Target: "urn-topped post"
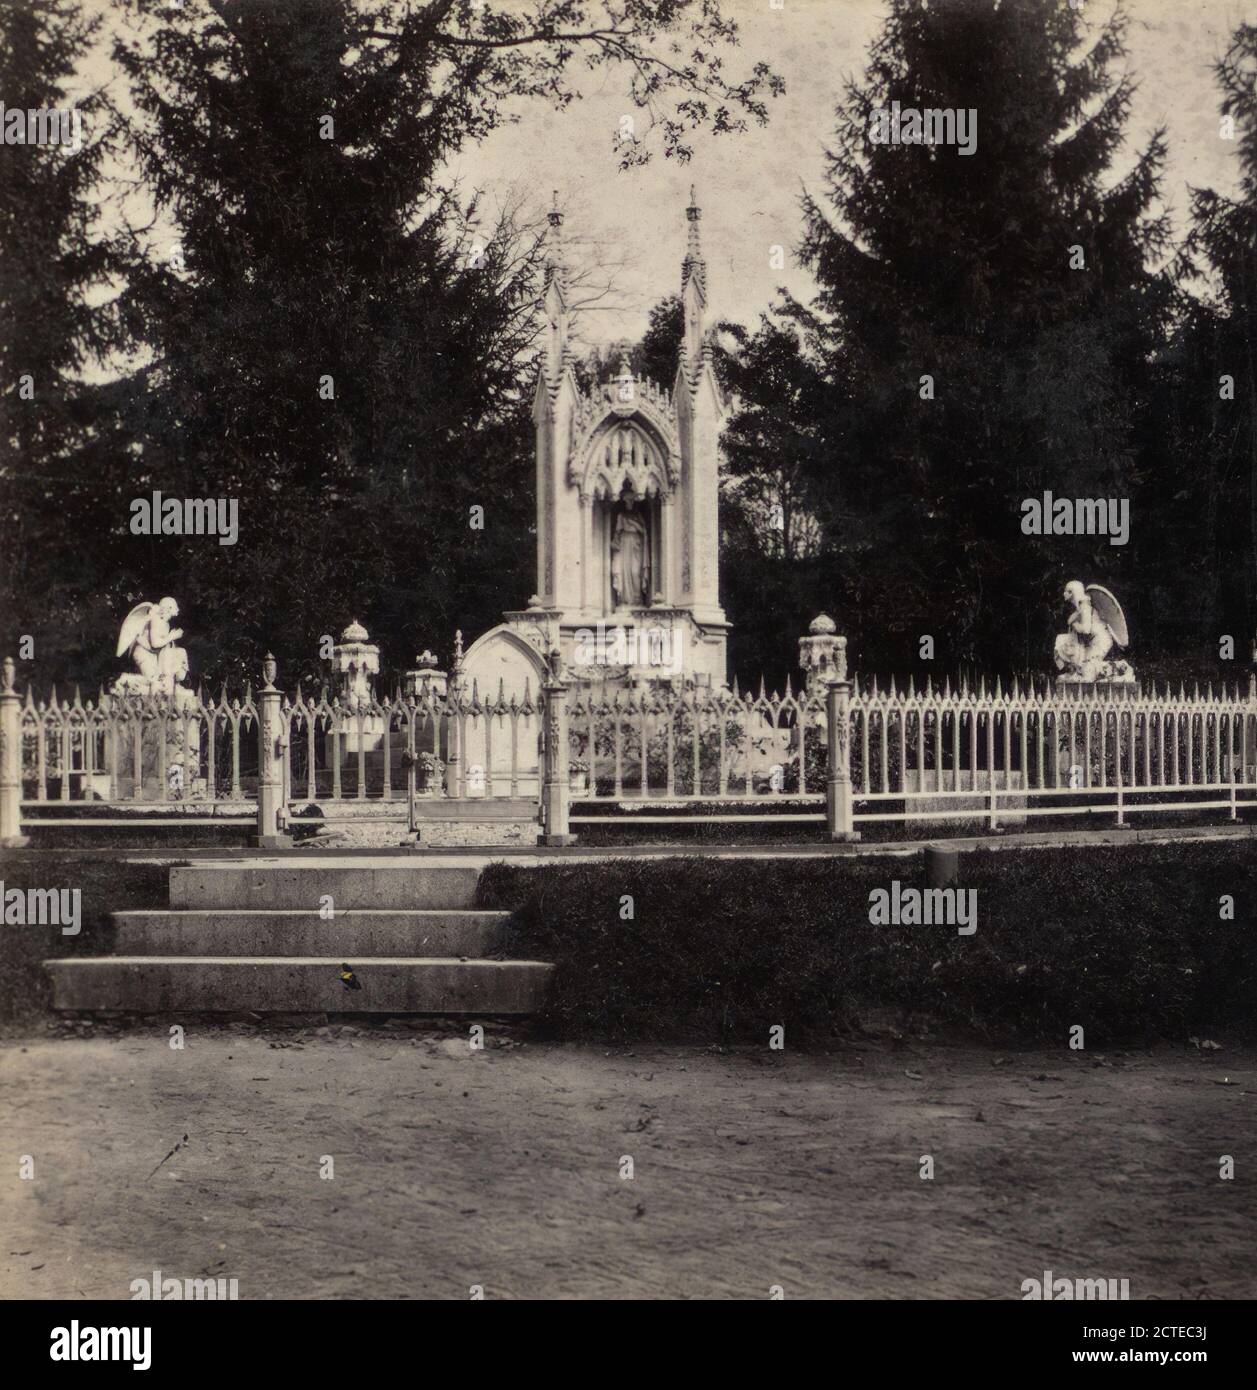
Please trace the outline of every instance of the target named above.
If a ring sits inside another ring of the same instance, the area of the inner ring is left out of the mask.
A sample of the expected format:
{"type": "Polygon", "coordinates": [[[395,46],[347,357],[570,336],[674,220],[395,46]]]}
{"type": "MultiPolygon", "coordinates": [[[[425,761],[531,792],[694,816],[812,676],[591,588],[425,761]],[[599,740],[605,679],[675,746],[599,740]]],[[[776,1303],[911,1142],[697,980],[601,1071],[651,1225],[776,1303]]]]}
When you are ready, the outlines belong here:
{"type": "Polygon", "coordinates": [[[553,846],[573,843],[569,824],[570,800],[567,701],[568,685],[563,675],[560,654],[557,648],[550,652],[547,674],[542,686],[543,704],[543,718],[542,843],[553,846]]]}
{"type": "Polygon", "coordinates": [[[11,657],[6,657],[0,670],[0,847],[17,848],[29,843],[21,833],[21,818],[20,814],[22,749],[20,719],[20,700],[15,687],[15,663],[11,657]]]}
{"type": "Polygon", "coordinates": [[[808,697],[824,694],[831,679],[845,679],[845,638],[836,637],[836,624],[827,614],[820,614],[810,623],[808,635],[799,639],[799,665],[805,674],[805,692],[808,697]],[[840,660],[843,667],[839,671],[840,660]]]}
{"type": "Polygon", "coordinates": [[[345,628],[332,652],[332,666],[335,679],[335,692],[348,709],[369,708],[375,699],[374,680],[380,669],[379,646],[369,641],[367,629],[355,619],[345,628]]]}
{"type": "Polygon", "coordinates": [[[432,651],[426,650],[415,657],[415,667],[404,673],[404,693],[416,702],[425,702],[446,697],[448,685],[448,674],[438,668],[438,658],[432,651]]]}
{"type": "Polygon", "coordinates": [[[263,685],[257,695],[259,743],[257,848],[277,848],[292,845],[291,837],[282,831],[281,818],[284,802],[284,756],[286,744],[281,693],[274,684],[278,666],[272,654],[267,653],[263,665],[263,685]]]}
{"type": "Polygon", "coordinates": [[[375,679],[380,669],[380,648],[370,640],[366,628],[355,619],[343,631],[332,651],[333,690],[342,710],[341,737],[342,754],[346,757],[375,750],[382,744],[385,719],[376,709],[375,679]]]}
{"type": "Polygon", "coordinates": [[[829,676],[825,689],[827,730],[828,736],[826,801],[827,829],[830,840],[841,841],[859,840],[859,835],[854,829],[850,763],[850,699],[852,684],[847,678],[846,637],[833,637],[832,663],[826,666],[829,676]]]}

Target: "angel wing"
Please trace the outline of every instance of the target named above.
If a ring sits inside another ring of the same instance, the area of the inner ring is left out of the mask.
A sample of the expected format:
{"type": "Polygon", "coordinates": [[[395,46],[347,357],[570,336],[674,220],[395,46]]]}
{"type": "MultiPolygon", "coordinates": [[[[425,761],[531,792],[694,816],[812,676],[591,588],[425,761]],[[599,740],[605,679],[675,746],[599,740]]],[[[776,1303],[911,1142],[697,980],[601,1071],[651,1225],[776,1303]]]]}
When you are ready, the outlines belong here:
{"type": "Polygon", "coordinates": [[[116,655],[120,657],[128,653],[141,633],[150,613],[154,606],[151,602],[146,601],[138,604],[133,608],[124,621],[119,638],[116,655]]]}
{"type": "Polygon", "coordinates": [[[1125,618],[1120,605],[1114,595],[1102,586],[1094,584],[1087,586],[1087,592],[1091,599],[1094,610],[1109,627],[1118,646],[1125,648],[1129,643],[1129,637],[1125,618]]]}

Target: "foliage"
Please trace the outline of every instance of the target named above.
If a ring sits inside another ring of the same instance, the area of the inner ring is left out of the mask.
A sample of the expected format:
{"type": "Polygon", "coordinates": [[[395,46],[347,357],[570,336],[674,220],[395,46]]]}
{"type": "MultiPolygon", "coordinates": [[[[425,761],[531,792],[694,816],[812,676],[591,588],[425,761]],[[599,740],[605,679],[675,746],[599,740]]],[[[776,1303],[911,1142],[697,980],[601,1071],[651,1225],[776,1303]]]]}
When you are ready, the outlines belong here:
{"type": "Polygon", "coordinates": [[[830,1040],[855,1025],[862,1009],[886,1007],[1003,1039],[1054,1040],[1065,1049],[1071,1025],[1084,1022],[1087,1048],[1160,1035],[1184,1042],[1189,1031],[1231,1029],[1235,1037],[1251,1034],[1257,988],[1257,939],[1250,928],[1257,870],[1244,845],[1088,847],[1084,874],[1074,853],[1059,849],[963,854],[960,885],[977,890],[977,933],[961,938],[954,927],[874,926],[869,921],[869,892],[898,878],[905,887],[922,885],[921,862],[899,858],[697,859],[628,860],[526,869],[494,864],[481,876],[481,905],[514,909],[509,952],[559,965],[544,1019],[560,1036],[615,1041],[766,1041],[771,1026],[784,1025],[787,1045],[830,1040]],[[1236,921],[1219,920],[1219,894],[1235,897],[1236,921]],[[623,896],[632,897],[632,919],[620,917],[623,896]]]}
{"type": "Polygon", "coordinates": [[[98,628],[112,625],[105,591],[119,563],[119,525],[112,524],[128,461],[119,432],[117,391],[111,384],[89,384],[84,373],[94,360],[125,342],[110,293],[120,266],[119,249],[101,229],[96,198],[109,139],[102,129],[103,101],[95,92],[75,101],[74,73],[98,37],[100,22],[70,0],[0,0],[0,92],[8,111],[74,108],[81,123],[81,145],[0,142],[0,525],[0,641],[6,654],[16,654],[19,634],[36,636],[35,657],[47,675],[67,675],[83,647],[95,645],[98,628]]]}
{"type": "MultiPolygon", "coordinates": [[[[1125,554],[1102,537],[1040,538],[1022,535],[1020,503],[1050,488],[1059,496],[1138,496],[1141,478],[1135,451],[1137,403],[1148,397],[1149,361],[1173,305],[1172,287],[1154,266],[1169,236],[1167,222],[1154,211],[1166,146],[1159,131],[1123,170],[1116,167],[1133,88],[1119,70],[1124,51],[1121,13],[1091,31],[1079,10],[1048,0],[998,5],[989,0],[893,1],[862,78],[848,82],[840,102],[823,193],[805,196],[801,257],[821,287],[811,307],[786,301],[826,382],[788,422],[799,453],[822,452],[814,500],[843,623],[864,668],[900,664],[919,633],[933,633],[950,658],[999,667],[1042,660],[1062,582],[1078,571],[1123,591],[1125,554]],[[976,109],[977,147],[874,142],[874,115],[896,102],[905,108],[976,109]]],[[[794,361],[788,378],[802,391],[808,357],[794,361]]]]}

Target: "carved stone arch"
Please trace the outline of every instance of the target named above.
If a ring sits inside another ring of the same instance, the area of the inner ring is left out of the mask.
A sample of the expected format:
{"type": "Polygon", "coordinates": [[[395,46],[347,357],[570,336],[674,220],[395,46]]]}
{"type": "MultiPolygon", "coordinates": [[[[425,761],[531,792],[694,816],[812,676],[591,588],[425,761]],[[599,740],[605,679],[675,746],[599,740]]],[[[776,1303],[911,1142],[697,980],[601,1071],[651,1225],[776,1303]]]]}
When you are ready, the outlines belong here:
{"type": "Polygon", "coordinates": [[[583,496],[611,500],[619,499],[625,489],[638,498],[668,495],[675,487],[678,472],[674,451],[661,431],[641,413],[624,414],[617,412],[608,415],[592,429],[580,449],[574,479],[583,496]]]}
{"type": "MultiPolygon", "coordinates": [[[[464,654],[462,666],[463,679],[469,691],[473,679],[483,682],[484,677],[492,677],[495,653],[500,653],[529,678],[531,693],[535,697],[547,677],[548,669],[542,649],[546,634],[536,628],[531,641],[510,624],[503,623],[494,627],[475,640],[464,654]]],[[[496,681],[492,691],[480,690],[481,696],[496,694],[496,681]]]]}

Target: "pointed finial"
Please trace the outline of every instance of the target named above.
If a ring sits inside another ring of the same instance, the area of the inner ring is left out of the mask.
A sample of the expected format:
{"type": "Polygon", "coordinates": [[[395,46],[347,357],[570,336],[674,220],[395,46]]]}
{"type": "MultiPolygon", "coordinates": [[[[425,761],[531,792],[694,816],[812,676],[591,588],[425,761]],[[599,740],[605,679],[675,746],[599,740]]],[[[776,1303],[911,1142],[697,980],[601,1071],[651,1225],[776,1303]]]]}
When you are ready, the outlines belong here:
{"type": "Polygon", "coordinates": [[[687,249],[682,268],[682,287],[683,291],[693,278],[704,300],[706,296],[705,269],[701,246],[700,229],[701,210],[697,204],[695,191],[692,186],[690,201],[686,211],[688,227],[687,249]]]}
{"type": "Polygon", "coordinates": [[[557,280],[561,288],[566,289],[566,264],[562,230],[564,218],[558,204],[558,191],[554,190],[552,206],[547,215],[548,226],[545,239],[545,251],[544,255],[547,283],[557,280]]]}

